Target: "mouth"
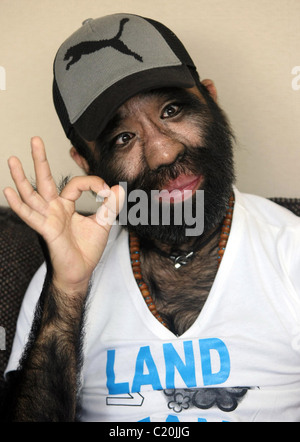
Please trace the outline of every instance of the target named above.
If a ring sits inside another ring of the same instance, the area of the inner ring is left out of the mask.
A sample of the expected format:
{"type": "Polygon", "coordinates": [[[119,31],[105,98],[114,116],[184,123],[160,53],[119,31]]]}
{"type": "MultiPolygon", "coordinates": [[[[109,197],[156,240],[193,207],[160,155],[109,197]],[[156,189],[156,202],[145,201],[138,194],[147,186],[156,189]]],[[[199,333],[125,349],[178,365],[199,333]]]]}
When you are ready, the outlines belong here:
{"type": "Polygon", "coordinates": [[[156,197],[156,199],[159,199],[163,202],[170,202],[170,198],[173,200],[174,204],[180,202],[184,201],[192,197],[195,192],[200,188],[204,180],[203,175],[185,175],[183,174],[173,180],[169,181],[159,193],[156,197]]]}

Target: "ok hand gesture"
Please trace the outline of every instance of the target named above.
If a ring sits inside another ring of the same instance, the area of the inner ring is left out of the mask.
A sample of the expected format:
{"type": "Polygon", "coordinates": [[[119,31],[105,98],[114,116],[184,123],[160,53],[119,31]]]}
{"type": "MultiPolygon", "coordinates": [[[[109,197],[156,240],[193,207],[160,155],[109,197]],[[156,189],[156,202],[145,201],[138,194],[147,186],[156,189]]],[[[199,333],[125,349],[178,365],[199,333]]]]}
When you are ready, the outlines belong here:
{"type": "Polygon", "coordinates": [[[75,177],[67,184],[59,195],[49,167],[43,142],[39,137],[35,137],[31,140],[32,154],[36,177],[36,191],[26,177],[20,161],[15,157],[11,157],[8,161],[12,177],[15,183],[18,193],[12,188],[3,189],[5,196],[10,206],[16,214],[45,239],[48,247],[53,269],[53,284],[66,293],[79,292],[86,292],[91,275],[101,257],[106,245],[111,225],[121,209],[124,201],[124,190],[118,185],[110,189],[101,178],[94,176],[75,177]],[[96,214],[88,217],[82,216],[75,211],[75,203],[82,193],[81,192],[91,190],[105,198],[104,202],[96,219],[96,214]],[[105,220],[99,224],[98,219],[105,220]]]}

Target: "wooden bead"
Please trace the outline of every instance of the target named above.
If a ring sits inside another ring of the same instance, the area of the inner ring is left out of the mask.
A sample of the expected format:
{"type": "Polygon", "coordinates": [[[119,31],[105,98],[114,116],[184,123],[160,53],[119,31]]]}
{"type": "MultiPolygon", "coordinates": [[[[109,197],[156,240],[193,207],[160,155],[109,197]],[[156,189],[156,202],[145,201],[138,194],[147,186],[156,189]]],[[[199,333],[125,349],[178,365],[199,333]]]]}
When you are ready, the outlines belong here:
{"type": "Polygon", "coordinates": [[[229,233],[230,232],[230,228],[229,227],[225,227],[225,225],[222,229],[222,233],[229,233]]]}
{"type": "Polygon", "coordinates": [[[226,243],[229,237],[228,233],[221,233],[220,238],[222,240],[226,240],[226,243]]]}
{"type": "Polygon", "coordinates": [[[143,297],[146,297],[150,295],[150,291],[146,289],[141,289],[141,294],[142,292],[143,297]]]}
{"type": "Polygon", "coordinates": [[[149,296],[150,297],[146,297],[145,300],[149,308],[150,303],[151,304],[153,304],[153,299],[149,296]]]}

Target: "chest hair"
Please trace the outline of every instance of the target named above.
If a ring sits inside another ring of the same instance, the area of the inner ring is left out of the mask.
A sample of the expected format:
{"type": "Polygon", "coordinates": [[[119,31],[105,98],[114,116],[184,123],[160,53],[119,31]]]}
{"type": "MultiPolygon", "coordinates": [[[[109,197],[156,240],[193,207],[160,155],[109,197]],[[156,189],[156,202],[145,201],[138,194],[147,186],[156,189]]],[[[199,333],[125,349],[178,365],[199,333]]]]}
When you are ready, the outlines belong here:
{"type": "Polygon", "coordinates": [[[144,280],[147,284],[158,311],[168,327],[175,335],[179,336],[192,326],[199,315],[207,299],[216,275],[218,267],[217,261],[218,247],[218,239],[216,236],[213,241],[195,255],[193,260],[186,265],[182,266],[176,270],[173,263],[169,258],[159,255],[155,251],[147,249],[141,249],[141,261],[142,275],[144,280]]]}

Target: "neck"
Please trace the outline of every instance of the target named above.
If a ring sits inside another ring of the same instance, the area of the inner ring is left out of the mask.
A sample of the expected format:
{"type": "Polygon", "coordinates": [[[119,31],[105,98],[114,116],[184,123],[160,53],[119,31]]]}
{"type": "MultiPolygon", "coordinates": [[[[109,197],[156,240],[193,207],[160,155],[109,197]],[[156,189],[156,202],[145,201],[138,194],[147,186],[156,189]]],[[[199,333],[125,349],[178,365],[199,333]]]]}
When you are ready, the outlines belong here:
{"type": "Polygon", "coordinates": [[[143,252],[157,254],[170,260],[173,261],[174,267],[177,269],[193,260],[195,256],[210,250],[216,246],[216,237],[221,234],[219,244],[220,254],[225,253],[221,251],[226,245],[230,229],[234,202],[234,196],[232,195],[227,206],[225,218],[223,220],[220,224],[205,232],[201,236],[189,238],[185,243],[179,245],[175,244],[169,244],[156,240],[151,241],[151,240],[144,238],[138,238],[142,253],[143,252]]]}
{"type": "Polygon", "coordinates": [[[180,244],[169,244],[156,240],[152,241],[144,238],[140,238],[141,247],[146,249],[155,251],[158,253],[169,255],[176,254],[186,254],[192,251],[197,251],[205,245],[212,241],[215,235],[219,232],[221,224],[216,227],[204,232],[199,236],[191,237],[187,237],[187,239],[184,243],[180,244]]]}
{"type": "MultiPolygon", "coordinates": [[[[176,334],[180,335],[192,325],[204,305],[223,257],[229,236],[233,211],[234,201],[233,196],[229,202],[223,222],[219,230],[215,228],[211,233],[215,236],[209,240],[209,231],[205,235],[208,244],[198,251],[195,261],[189,264],[190,260],[177,266],[168,258],[161,257],[154,249],[155,246],[160,252],[169,252],[171,246],[158,243],[154,245],[150,243],[150,250],[140,249],[140,240],[131,233],[129,238],[130,254],[133,274],[143,297],[149,309],[156,318],[176,334]],[[220,235],[215,234],[219,231],[220,235]]],[[[189,241],[184,246],[196,246],[197,238],[189,241]]]]}

